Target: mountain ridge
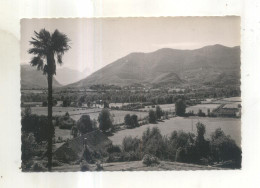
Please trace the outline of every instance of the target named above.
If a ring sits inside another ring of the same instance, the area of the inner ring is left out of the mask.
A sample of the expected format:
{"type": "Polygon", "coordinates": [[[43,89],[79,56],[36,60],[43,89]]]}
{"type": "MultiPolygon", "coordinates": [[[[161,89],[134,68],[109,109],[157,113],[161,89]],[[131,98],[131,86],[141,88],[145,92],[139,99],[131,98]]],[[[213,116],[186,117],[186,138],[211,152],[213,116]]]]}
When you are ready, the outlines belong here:
{"type": "Polygon", "coordinates": [[[148,83],[153,84],[166,83],[175,84],[192,83],[199,81],[201,84],[203,79],[212,79],[216,78],[221,74],[225,72],[228,75],[233,73],[240,74],[240,46],[229,47],[217,44],[217,45],[206,46],[198,49],[188,50],[183,50],[167,48],[162,48],[155,51],[147,53],[139,52],[133,52],[107,65],[93,73],[89,76],[77,82],[70,84],[64,87],[87,87],[94,84],[111,84],[123,86],[135,83],[148,83]]]}
{"type": "MultiPolygon", "coordinates": [[[[47,83],[47,79],[46,75],[42,75],[44,74],[40,71],[38,71],[36,67],[33,67],[27,64],[21,64],[20,67],[21,78],[20,82],[21,86],[21,89],[30,89],[34,88],[37,89],[42,88],[46,88],[48,87],[47,83]]],[[[54,78],[53,79],[53,86],[54,88],[63,86],[54,78]]]]}

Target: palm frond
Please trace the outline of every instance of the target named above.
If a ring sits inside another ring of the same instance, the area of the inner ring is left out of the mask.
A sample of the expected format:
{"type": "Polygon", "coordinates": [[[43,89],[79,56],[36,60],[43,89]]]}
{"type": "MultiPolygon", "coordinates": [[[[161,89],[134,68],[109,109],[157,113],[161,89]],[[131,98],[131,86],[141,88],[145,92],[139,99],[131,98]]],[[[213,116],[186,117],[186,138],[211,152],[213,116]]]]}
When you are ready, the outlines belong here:
{"type": "Polygon", "coordinates": [[[53,50],[54,52],[59,53],[63,55],[64,53],[65,52],[70,49],[69,42],[70,41],[68,37],[64,34],[60,32],[56,29],[52,35],[51,37],[53,50]]]}
{"type": "Polygon", "coordinates": [[[62,55],[63,54],[59,53],[57,55],[57,60],[60,65],[62,65],[63,64],[62,59],[62,55]]]}
{"type": "Polygon", "coordinates": [[[43,68],[43,73],[45,76],[48,72],[48,65],[46,63],[43,68]]]}
{"type": "Polygon", "coordinates": [[[36,66],[37,68],[37,70],[43,70],[43,67],[44,63],[42,59],[40,58],[42,57],[36,56],[32,58],[30,62],[31,66],[36,66]]]}
{"type": "Polygon", "coordinates": [[[37,55],[41,57],[45,55],[45,50],[44,50],[40,48],[32,48],[28,50],[29,55],[30,54],[34,54],[37,55]]]}

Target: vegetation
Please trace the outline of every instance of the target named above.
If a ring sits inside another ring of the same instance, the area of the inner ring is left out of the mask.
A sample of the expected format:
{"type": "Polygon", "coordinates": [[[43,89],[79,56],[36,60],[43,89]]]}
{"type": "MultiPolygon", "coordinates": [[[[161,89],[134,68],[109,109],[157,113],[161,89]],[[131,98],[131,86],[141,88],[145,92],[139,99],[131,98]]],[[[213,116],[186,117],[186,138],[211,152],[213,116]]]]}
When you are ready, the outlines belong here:
{"type": "Polygon", "coordinates": [[[127,128],[134,128],[139,126],[138,119],[137,115],[133,114],[132,117],[130,114],[126,114],[124,118],[125,126],[126,124],[127,128]]]}
{"type": "Polygon", "coordinates": [[[147,166],[151,166],[158,165],[160,163],[158,158],[149,154],[148,154],[144,155],[144,156],[142,161],[144,165],[145,164],[147,166]]]}
{"type": "Polygon", "coordinates": [[[149,123],[156,123],[157,118],[156,114],[154,110],[150,110],[149,113],[149,123]]]}
{"type": "Polygon", "coordinates": [[[212,135],[210,140],[206,140],[204,137],[205,131],[205,127],[202,123],[198,123],[196,127],[197,127],[197,135],[190,133],[186,133],[182,131],[173,131],[170,137],[163,137],[157,127],[150,129],[146,129],[141,139],[128,136],[123,139],[122,146],[122,151],[110,152],[108,162],[123,161],[130,161],[143,160],[143,164],[148,165],[146,166],[158,164],[158,160],[162,160],[175,161],[187,163],[192,163],[204,165],[212,165],[216,162],[230,161],[232,165],[227,167],[234,168],[241,168],[241,150],[230,137],[225,135],[221,129],[217,129],[212,135]]]}
{"type": "Polygon", "coordinates": [[[113,124],[113,118],[108,109],[103,109],[100,113],[98,117],[99,127],[100,130],[104,132],[105,132],[112,129],[113,125],[112,122],[113,124]]]}
{"type": "Polygon", "coordinates": [[[51,171],[52,165],[52,139],[53,135],[52,114],[52,105],[53,100],[52,95],[52,87],[53,77],[56,73],[56,69],[55,56],[58,63],[62,65],[62,57],[65,52],[69,50],[70,47],[68,43],[70,39],[66,35],[56,30],[52,34],[45,29],[41,29],[39,33],[35,31],[34,32],[35,35],[29,43],[34,47],[28,50],[28,54],[33,54],[35,55],[32,59],[30,63],[32,66],[36,66],[38,70],[42,70],[43,74],[47,75],[48,87],[48,137],[48,147],[47,151],[48,155],[48,170],[51,171]]]}
{"type": "Polygon", "coordinates": [[[175,111],[177,116],[184,116],[185,115],[186,107],[185,101],[182,99],[178,99],[175,104],[175,111]]]}
{"type": "Polygon", "coordinates": [[[161,118],[163,114],[163,112],[160,106],[158,104],[156,107],[156,115],[157,119],[161,119],[161,118]]]}
{"type": "Polygon", "coordinates": [[[93,130],[97,129],[97,122],[95,120],[91,120],[89,115],[82,115],[78,121],[77,122],[77,128],[81,134],[85,134],[85,133],[93,131],[93,130]]]}
{"type": "Polygon", "coordinates": [[[75,120],[73,120],[70,116],[68,112],[65,112],[67,113],[63,116],[57,117],[56,120],[56,125],[61,129],[67,129],[71,130],[72,127],[76,124],[75,120]]]}

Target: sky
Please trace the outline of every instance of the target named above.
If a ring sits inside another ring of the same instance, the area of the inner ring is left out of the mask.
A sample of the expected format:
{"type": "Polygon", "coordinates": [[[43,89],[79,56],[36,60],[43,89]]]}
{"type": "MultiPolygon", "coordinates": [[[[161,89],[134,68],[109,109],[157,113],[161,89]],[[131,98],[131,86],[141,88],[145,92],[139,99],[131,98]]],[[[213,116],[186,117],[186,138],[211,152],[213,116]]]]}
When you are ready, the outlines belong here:
{"type": "Polygon", "coordinates": [[[227,17],[169,17],[147,18],[90,18],[36,19],[21,19],[21,43],[20,47],[21,59],[22,64],[28,64],[32,56],[27,51],[33,46],[29,46],[29,42],[34,35],[34,31],[39,31],[44,28],[52,33],[56,29],[65,34],[71,39],[70,43],[71,49],[64,54],[62,67],[66,67],[80,71],[87,71],[88,75],[110,63],[133,52],[152,52],[162,48],[187,49],[195,49],[209,45],[220,44],[231,47],[240,45],[240,17],[229,16],[227,17]]]}

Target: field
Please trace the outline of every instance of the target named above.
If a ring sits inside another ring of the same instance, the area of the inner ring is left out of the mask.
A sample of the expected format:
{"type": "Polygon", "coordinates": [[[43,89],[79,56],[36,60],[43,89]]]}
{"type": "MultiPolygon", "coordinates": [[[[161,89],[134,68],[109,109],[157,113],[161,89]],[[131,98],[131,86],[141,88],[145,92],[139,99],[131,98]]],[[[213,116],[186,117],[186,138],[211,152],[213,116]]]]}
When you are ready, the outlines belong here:
{"type": "Polygon", "coordinates": [[[148,127],[152,128],[157,126],[160,130],[163,136],[164,135],[169,136],[174,130],[179,131],[177,130],[182,130],[185,132],[191,132],[196,133],[196,123],[200,121],[201,122],[206,125],[206,138],[209,138],[211,134],[215,129],[220,128],[226,133],[224,134],[230,135],[236,142],[240,147],[241,143],[241,121],[240,119],[228,118],[210,118],[204,117],[206,118],[190,117],[191,118],[176,117],[157,124],[149,124],[133,129],[126,129],[118,132],[108,138],[116,145],[121,145],[122,141],[125,136],[139,137],[140,139],[143,133],[148,127]]]}
{"type": "Polygon", "coordinates": [[[211,111],[219,106],[219,104],[197,104],[199,105],[191,106],[186,108],[186,112],[193,111],[195,115],[196,114],[197,114],[200,109],[207,115],[207,110],[210,109],[210,112],[213,112],[211,111]]]}
{"type": "MultiPolygon", "coordinates": [[[[175,110],[175,104],[161,104],[159,105],[163,111],[169,111],[174,112],[175,110]]],[[[153,108],[150,104],[149,106],[145,106],[145,108],[139,110],[143,111],[147,111],[147,112],[152,109],[153,110],[157,109],[156,108],[155,104],[153,108]]]]}
{"type": "MultiPolygon", "coordinates": [[[[89,117],[92,119],[98,119],[98,116],[102,109],[98,108],[85,108],[65,107],[53,107],[53,116],[59,115],[60,116],[65,115],[66,112],[68,112],[73,119],[77,121],[83,114],[87,114],[91,116],[89,117]]],[[[124,121],[124,116],[127,114],[131,114],[129,115],[135,114],[137,115],[139,119],[141,119],[145,118],[148,114],[145,112],[126,111],[110,110],[111,115],[113,116],[114,122],[116,124],[125,122],[124,121]]],[[[31,110],[32,110],[32,114],[43,115],[47,116],[47,107],[32,107],[31,110]]],[[[24,110],[24,108],[21,109],[24,110]]]]}

